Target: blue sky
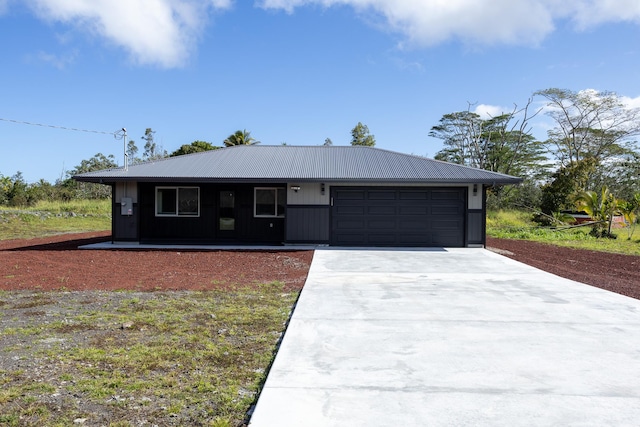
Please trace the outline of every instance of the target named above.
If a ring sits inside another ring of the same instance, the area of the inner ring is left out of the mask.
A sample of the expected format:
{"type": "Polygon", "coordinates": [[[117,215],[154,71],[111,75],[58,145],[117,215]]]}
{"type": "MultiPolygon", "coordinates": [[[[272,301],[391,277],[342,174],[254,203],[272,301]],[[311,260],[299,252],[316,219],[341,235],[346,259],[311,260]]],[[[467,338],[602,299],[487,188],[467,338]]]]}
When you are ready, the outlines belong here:
{"type": "MultiPolygon", "coordinates": [[[[637,107],[640,102],[640,4],[635,0],[608,2],[591,0],[507,0],[291,0],[234,1],[230,0],[0,0],[0,82],[0,174],[8,177],[20,170],[29,183],[42,179],[52,182],[95,153],[113,154],[121,165],[123,144],[111,135],[21,124],[9,120],[112,133],[124,127],[142,150],[145,127],[154,129],[156,141],[169,152],[198,139],[218,145],[235,130],[245,129],[264,144],[321,145],[327,137],[336,145],[349,145],[351,129],[360,121],[368,126],[379,148],[433,157],[443,146],[427,134],[444,114],[467,109],[467,102],[477,103],[478,112],[510,110],[515,103],[522,107],[534,91],[554,87],[578,91],[589,89],[615,91],[637,107]]],[[[534,124],[534,134],[543,139],[550,120],[541,114],[534,124]]]]}

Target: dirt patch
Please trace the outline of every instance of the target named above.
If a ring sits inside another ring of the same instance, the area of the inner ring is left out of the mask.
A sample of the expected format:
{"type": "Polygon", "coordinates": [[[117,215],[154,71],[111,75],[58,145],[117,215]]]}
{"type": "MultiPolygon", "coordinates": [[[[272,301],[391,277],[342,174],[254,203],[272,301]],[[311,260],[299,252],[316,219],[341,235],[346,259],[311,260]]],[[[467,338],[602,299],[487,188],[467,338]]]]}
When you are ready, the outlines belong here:
{"type": "Polygon", "coordinates": [[[78,250],[79,245],[108,241],[110,237],[109,232],[65,235],[25,240],[0,241],[0,290],[134,290],[138,291],[165,290],[208,290],[232,287],[237,284],[247,284],[280,281],[289,289],[301,289],[304,284],[314,251],[235,251],[119,250],[78,250]]]}
{"type": "Polygon", "coordinates": [[[529,241],[500,239],[487,237],[487,248],[513,259],[565,278],[577,281],[635,298],[640,300],[640,257],[636,256],[616,254],[567,248],[529,241]]]}

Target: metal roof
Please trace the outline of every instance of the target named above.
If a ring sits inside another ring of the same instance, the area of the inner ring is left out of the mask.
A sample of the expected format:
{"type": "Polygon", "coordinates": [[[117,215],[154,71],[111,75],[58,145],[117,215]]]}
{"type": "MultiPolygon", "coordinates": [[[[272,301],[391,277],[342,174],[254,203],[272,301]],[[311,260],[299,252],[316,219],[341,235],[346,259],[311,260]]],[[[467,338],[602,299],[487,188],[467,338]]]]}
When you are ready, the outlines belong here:
{"type": "Polygon", "coordinates": [[[74,176],[77,181],[104,183],[124,181],[190,182],[342,182],[365,183],[467,183],[490,184],[517,184],[523,179],[479,169],[376,148],[360,146],[294,146],[242,145],[169,158],[129,166],[127,170],[122,167],[86,173],[74,176]]]}

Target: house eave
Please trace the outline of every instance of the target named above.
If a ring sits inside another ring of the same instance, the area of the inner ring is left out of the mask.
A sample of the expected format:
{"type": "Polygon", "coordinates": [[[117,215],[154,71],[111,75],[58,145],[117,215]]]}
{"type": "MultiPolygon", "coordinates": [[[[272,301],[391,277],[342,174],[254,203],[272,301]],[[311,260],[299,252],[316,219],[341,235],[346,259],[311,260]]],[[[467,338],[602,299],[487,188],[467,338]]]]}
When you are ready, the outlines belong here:
{"type": "Polygon", "coordinates": [[[256,183],[289,183],[293,182],[308,183],[324,183],[347,184],[353,183],[372,184],[427,184],[431,185],[452,184],[466,185],[475,184],[490,186],[511,185],[520,184],[523,180],[519,178],[489,179],[466,179],[462,178],[450,179],[438,179],[370,178],[335,178],[279,177],[266,178],[262,177],[231,178],[211,177],[171,177],[121,176],[117,177],[109,176],[85,176],[79,175],[72,178],[80,182],[88,182],[109,185],[119,182],[152,182],[175,183],[243,183],[247,184],[256,183]]]}

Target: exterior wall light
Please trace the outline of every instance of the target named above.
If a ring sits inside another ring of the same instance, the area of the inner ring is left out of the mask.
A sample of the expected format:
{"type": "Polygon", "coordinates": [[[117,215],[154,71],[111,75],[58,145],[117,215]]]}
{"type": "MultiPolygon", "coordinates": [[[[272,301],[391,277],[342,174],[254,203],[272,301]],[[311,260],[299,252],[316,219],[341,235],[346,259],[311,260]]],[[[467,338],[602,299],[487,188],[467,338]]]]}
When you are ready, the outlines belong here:
{"type": "Polygon", "coordinates": [[[301,188],[302,187],[295,185],[293,185],[289,188],[295,192],[298,192],[301,188]]]}
{"type": "Polygon", "coordinates": [[[320,190],[321,190],[321,194],[324,195],[325,193],[325,184],[323,183],[321,183],[320,190]]]}
{"type": "Polygon", "coordinates": [[[476,196],[478,192],[478,185],[476,184],[474,184],[473,189],[473,195],[476,196]]]}

